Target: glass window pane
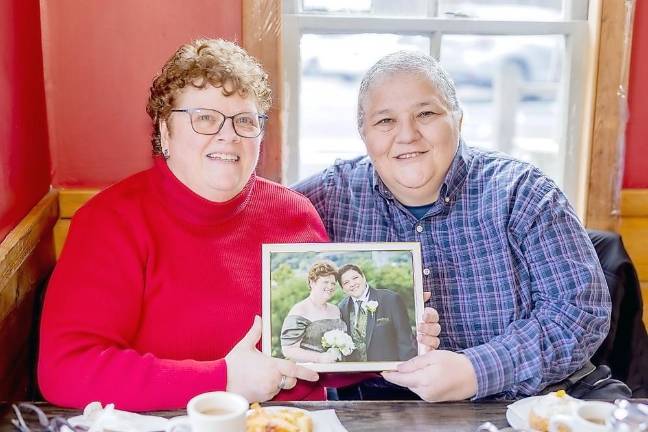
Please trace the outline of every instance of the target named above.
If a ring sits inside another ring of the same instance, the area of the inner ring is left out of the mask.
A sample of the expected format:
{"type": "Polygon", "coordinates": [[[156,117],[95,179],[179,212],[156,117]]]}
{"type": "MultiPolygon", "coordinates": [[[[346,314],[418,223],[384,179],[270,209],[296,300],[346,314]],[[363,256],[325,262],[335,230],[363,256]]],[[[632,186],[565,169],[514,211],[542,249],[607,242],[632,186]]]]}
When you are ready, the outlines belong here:
{"type": "Polygon", "coordinates": [[[562,19],[563,0],[439,0],[439,17],[474,18],[489,20],[524,20],[539,21],[558,20],[562,19]]]}
{"type": "Polygon", "coordinates": [[[421,36],[406,36],[386,34],[319,35],[313,34],[304,34],[301,39],[300,49],[302,64],[302,70],[299,113],[299,180],[325,169],[338,158],[348,159],[365,153],[365,148],[358,134],[356,123],[357,94],[362,76],[378,59],[389,53],[403,49],[429,52],[429,38],[421,36]]]}
{"type": "Polygon", "coordinates": [[[433,3],[429,0],[355,0],[351,1],[347,0],[302,0],[302,11],[306,13],[321,14],[352,15],[389,16],[397,17],[400,16],[434,16],[433,3]]]}
{"type": "Polygon", "coordinates": [[[522,36],[493,36],[447,35],[442,38],[441,51],[441,62],[454,80],[464,112],[462,135],[469,145],[506,152],[518,158],[532,162],[561,185],[564,149],[563,134],[564,103],[560,94],[565,48],[565,40],[563,35],[522,36]]]}

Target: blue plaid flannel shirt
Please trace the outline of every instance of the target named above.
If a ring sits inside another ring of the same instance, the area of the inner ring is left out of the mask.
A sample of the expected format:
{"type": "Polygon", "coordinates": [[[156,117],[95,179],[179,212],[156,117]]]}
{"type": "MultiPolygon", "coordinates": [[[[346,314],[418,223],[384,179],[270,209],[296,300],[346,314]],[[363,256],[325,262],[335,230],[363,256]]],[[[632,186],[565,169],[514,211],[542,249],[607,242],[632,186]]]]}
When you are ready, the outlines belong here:
{"type": "Polygon", "coordinates": [[[489,396],[512,398],[536,393],[549,384],[566,378],[588,360],[606,336],[609,328],[611,302],[605,279],[594,249],[573,209],[555,183],[531,165],[499,153],[487,152],[467,146],[461,142],[436,201],[424,217],[418,220],[395,199],[376,173],[369,158],[363,157],[348,161],[338,161],[323,172],[298,184],[293,188],[309,198],[322,217],[331,240],[337,242],[377,242],[406,241],[421,242],[424,290],[433,293],[428,305],[437,309],[442,327],[440,349],[463,352],[473,363],[478,383],[477,399],[489,396]]]}

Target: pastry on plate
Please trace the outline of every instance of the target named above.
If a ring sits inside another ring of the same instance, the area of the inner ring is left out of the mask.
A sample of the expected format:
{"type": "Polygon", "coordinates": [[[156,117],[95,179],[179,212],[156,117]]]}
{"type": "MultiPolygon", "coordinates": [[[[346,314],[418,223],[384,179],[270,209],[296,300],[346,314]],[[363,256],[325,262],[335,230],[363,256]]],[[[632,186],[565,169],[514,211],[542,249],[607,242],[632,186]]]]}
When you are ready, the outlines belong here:
{"type": "Polygon", "coordinates": [[[552,416],[560,414],[567,415],[572,415],[581,401],[571,397],[564,390],[560,390],[548,394],[538,398],[530,410],[528,422],[530,427],[537,431],[546,432],[549,430],[549,422],[552,416]]]}
{"type": "Polygon", "coordinates": [[[246,419],[246,432],[313,432],[313,422],[311,417],[307,411],[298,408],[282,407],[275,407],[263,408],[257,403],[253,403],[246,419]]]}

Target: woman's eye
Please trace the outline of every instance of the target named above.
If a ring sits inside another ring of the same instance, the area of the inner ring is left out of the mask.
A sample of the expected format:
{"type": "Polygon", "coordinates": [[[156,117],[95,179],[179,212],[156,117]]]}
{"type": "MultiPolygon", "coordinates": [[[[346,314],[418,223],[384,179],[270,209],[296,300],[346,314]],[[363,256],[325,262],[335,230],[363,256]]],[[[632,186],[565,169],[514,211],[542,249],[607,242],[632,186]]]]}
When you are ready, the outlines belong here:
{"type": "Polygon", "coordinates": [[[255,117],[246,115],[244,116],[236,117],[236,121],[237,125],[244,127],[256,127],[257,123],[257,121],[255,117]]]}
{"type": "Polygon", "coordinates": [[[252,123],[252,119],[248,117],[240,117],[237,119],[237,123],[242,124],[250,124],[252,123]]]}
{"type": "Polygon", "coordinates": [[[418,114],[418,117],[423,118],[428,118],[433,116],[437,113],[430,111],[425,111],[418,114]]]}
{"type": "Polygon", "coordinates": [[[392,123],[393,121],[393,119],[389,118],[384,118],[375,123],[375,125],[387,125],[392,123]]]}
{"type": "Polygon", "coordinates": [[[211,122],[215,120],[213,115],[208,114],[199,114],[197,118],[198,121],[211,122]]]}

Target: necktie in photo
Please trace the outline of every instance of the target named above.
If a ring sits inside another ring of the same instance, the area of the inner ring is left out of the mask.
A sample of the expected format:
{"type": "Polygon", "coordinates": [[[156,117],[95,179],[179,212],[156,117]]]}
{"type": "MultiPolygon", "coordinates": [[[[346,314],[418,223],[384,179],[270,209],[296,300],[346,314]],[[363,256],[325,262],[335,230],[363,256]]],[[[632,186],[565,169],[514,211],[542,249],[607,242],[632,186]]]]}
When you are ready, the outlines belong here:
{"type": "Polygon", "coordinates": [[[355,302],[357,306],[357,311],[356,315],[355,324],[356,328],[363,328],[361,327],[365,324],[362,323],[366,323],[366,311],[363,306],[363,302],[359,300],[356,300],[355,302]]]}

